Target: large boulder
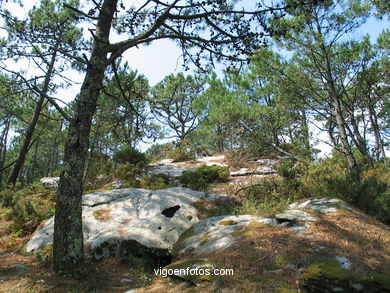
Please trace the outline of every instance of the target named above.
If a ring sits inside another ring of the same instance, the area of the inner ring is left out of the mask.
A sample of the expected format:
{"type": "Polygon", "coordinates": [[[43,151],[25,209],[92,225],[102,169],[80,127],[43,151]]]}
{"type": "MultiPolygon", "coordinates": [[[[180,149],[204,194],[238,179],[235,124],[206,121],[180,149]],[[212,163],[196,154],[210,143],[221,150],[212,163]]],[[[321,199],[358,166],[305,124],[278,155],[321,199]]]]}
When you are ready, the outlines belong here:
{"type": "MultiPolygon", "coordinates": [[[[118,256],[136,248],[142,249],[146,248],[157,254],[168,252],[184,231],[199,221],[198,212],[192,204],[200,200],[213,200],[219,198],[218,195],[195,191],[190,189],[178,187],[154,191],[142,189],[125,189],[102,191],[84,195],[82,203],[83,207],[83,225],[84,241],[86,252],[95,259],[100,259],[111,256],[118,256]]],[[[54,228],[54,219],[50,217],[36,232],[26,246],[27,252],[35,252],[46,245],[52,243],[54,228]]]]}

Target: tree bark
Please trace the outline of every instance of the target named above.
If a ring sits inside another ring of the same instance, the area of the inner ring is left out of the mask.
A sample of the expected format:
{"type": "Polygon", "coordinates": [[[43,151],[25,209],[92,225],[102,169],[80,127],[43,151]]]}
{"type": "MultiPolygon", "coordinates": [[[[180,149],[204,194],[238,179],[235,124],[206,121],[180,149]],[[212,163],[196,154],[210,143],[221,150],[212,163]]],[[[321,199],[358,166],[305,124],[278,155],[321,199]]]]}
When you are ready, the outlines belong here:
{"type": "Polygon", "coordinates": [[[94,36],[94,40],[92,50],[85,77],[78,97],[76,101],[74,117],[70,121],[67,140],[65,147],[64,161],[60,176],[57,199],[54,233],[53,252],[54,269],[58,272],[71,272],[77,269],[84,262],[82,223],[82,207],[81,203],[82,197],[83,175],[88,147],[89,141],[89,136],[92,118],[95,112],[98,98],[102,85],[105,70],[109,64],[107,59],[110,28],[116,8],[117,0],[105,0],[100,11],[94,36]]]}

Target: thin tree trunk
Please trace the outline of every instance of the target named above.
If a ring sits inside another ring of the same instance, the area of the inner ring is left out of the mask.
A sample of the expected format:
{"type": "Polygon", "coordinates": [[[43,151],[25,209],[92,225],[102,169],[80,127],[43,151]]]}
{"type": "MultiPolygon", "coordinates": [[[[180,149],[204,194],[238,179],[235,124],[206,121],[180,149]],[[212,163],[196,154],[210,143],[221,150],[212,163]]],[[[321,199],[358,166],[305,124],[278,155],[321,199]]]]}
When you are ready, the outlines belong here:
{"type": "Polygon", "coordinates": [[[359,126],[354,116],[354,115],[353,111],[351,111],[350,115],[351,124],[353,129],[352,132],[350,131],[352,138],[353,136],[353,141],[355,144],[357,148],[369,164],[372,165],[372,159],[367,148],[367,144],[365,139],[364,138],[361,134],[359,128],[359,126]]]}
{"type": "Polygon", "coordinates": [[[375,141],[375,146],[376,158],[379,162],[380,156],[381,155],[382,155],[382,159],[386,162],[387,159],[386,154],[384,148],[383,141],[380,133],[375,110],[373,106],[370,101],[368,106],[370,122],[371,122],[371,126],[374,133],[375,141]]]}
{"type": "Polygon", "coordinates": [[[333,103],[334,109],[334,113],[342,147],[343,151],[348,163],[348,167],[355,180],[358,179],[355,174],[357,163],[352,151],[352,149],[348,141],[348,138],[346,130],[346,122],[343,115],[341,105],[340,97],[337,92],[332,74],[331,64],[328,56],[327,51],[322,43],[321,49],[325,57],[326,67],[325,75],[327,80],[326,85],[328,93],[333,103]]]}
{"type": "Polygon", "coordinates": [[[4,128],[0,139],[0,191],[2,190],[3,186],[3,178],[4,170],[3,170],[6,158],[7,149],[7,145],[8,135],[10,128],[10,119],[7,119],[4,124],[4,128]]]}
{"type": "Polygon", "coordinates": [[[35,107],[34,114],[31,121],[28,126],[26,132],[22,145],[19,151],[18,156],[7,180],[7,183],[11,185],[15,185],[26,157],[32,137],[40,115],[45,98],[45,95],[48,91],[49,85],[54,67],[56,56],[58,46],[60,41],[57,41],[56,47],[54,51],[46,74],[42,91],[43,94],[41,94],[37,103],[35,107]]]}
{"type": "Polygon", "coordinates": [[[108,65],[107,57],[108,49],[107,45],[112,21],[116,8],[117,0],[105,0],[100,11],[99,18],[95,32],[93,46],[85,77],[78,97],[75,106],[75,113],[70,122],[67,141],[65,147],[64,162],[62,168],[58,189],[54,232],[53,253],[54,269],[58,272],[71,272],[79,268],[84,260],[83,242],[82,221],[82,206],[81,204],[83,188],[83,175],[88,147],[92,118],[96,110],[98,97],[101,89],[104,76],[104,72],[108,65]]]}
{"type": "Polygon", "coordinates": [[[304,142],[303,143],[305,147],[308,151],[310,160],[313,160],[311,147],[310,142],[310,136],[309,127],[308,125],[306,111],[303,109],[301,112],[301,129],[303,137],[304,142]]]}
{"type": "Polygon", "coordinates": [[[342,145],[343,151],[348,163],[348,167],[350,171],[352,171],[356,169],[357,165],[356,160],[352,152],[351,146],[349,144],[346,129],[344,117],[343,118],[339,97],[338,99],[337,95],[333,95],[332,98],[335,107],[334,112],[336,120],[338,131],[339,131],[340,139],[342,145]]]}

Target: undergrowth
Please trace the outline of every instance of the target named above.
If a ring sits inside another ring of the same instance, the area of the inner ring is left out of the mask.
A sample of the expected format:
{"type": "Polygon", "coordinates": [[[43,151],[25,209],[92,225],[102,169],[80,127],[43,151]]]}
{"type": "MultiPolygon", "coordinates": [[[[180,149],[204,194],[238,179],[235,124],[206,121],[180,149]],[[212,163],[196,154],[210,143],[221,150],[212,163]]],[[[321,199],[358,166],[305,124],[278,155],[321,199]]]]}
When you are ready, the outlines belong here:
{"type": "Polygon", "coordinates": [[[42,220],[49,218],[55,214],[55,196],[53,192],[47,189],[40,184],[36,183],[24,188],[20,188],[18,185],[4,190],[0,192],[0,198],[3,207],[7,208],[7,212],[5,215],[6,220],[13,221],[11,227],[13,231],[19,231],[19,234],[23,234],[26,235],[31,233],[35,230],[42,220]]]}
{"type": "Polygon", "coordinates": [[[203,166],[193,171],[184,171],[179,179],[181,184],[186,187],[196,190],[207,191],[208,184],[216,182],[223,182],[227,181],[230,175],[229,171],[227,167],[213,166],[203,166]]]}

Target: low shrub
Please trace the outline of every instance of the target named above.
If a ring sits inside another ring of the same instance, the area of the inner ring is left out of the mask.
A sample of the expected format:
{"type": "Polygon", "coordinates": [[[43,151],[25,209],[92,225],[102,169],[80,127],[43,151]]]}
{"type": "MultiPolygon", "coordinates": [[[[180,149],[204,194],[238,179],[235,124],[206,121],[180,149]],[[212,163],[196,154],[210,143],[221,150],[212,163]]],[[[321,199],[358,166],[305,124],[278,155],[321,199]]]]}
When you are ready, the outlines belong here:
{"type": "Polygon", "coordinates": [[[255,215],[273,214],[281,211],[285,209],[290,201],[290,200],[294,195],[291,191],[290,187],[286,180],[282,179],[269,178],[264,180],[260,183],[252,186],[250,186],[244,189],[245,195],[241,197],[241,205],[236,207],[234,213],[237,214],[257,214],[255,215]]]}
{"type": "Polygon", "coordinates": [[[333,198],[338,198],[343,200],[373,217],[385,223],[390,224],[390,168],[382,163],[378,163],[372,168],[357,156],[359,164],[356,171],[360,179],[358,182],[348,169],[346,159],[335,153],[333,157],[320,160],[318,163],[308,163],[294,162],[290,160],[286,160],[279,165],[278,170],[279,174],[283,176],[283,184],[290,188],[290,193],[300,197],[333,198]]]}
{"type": "Polygon", "coordinates": [[[146,152],[146,153],[151,159],[151,161],[156,161],[164,159],[169,158],[169,153],[174,149],[174,145],[171,143],[167,143],[165,144],[153,144],[146,152]]]}
{"type": "Polygon", "coordinates": [[[227,181],[230,175],[229,171],[227,167],[215,166],[203,166],[193,171],[184,171],[182,175],[179,179],[180,183],[184,186],[196,190],[206,190],[208,184],[216,182],[223,182],[227,181]]]}
{"type": "Polygon", "coordinates": [[[254,159],[255,159],[255,157],[249,150],[245,149],[235,149],[228,151],[225,155],[229,166],[234,167],[242,167],[245,163],[254,159]]]}
{"type": "Polygon", "coordinates": [[[234,212],[236,214],[242,214],[261,215],[265,216],[266,215],[273,215],[276,213],[281,212],[286,209],[290,201],[288,199],[275,197],[275,198],[260,199],[255,196],[250,196],[242,201],[241,205],[237,207],[234,212]]]}
{"type": "Polygon", "coordinates": [[[149,160],[145,154],[133,148],[128,146],[124,146],[118,151],[114,153],[113,159],[115,163],[120,165],[125,164],[130,164],[136,166],[140,168],[144,167],[148,164],[149,160]]]}
{"type": "Polygon", "coordinates": [[[118,166],[114,171],[114,175],[117,179],[124,180],[126,181],[124,187],[130,187],[139,188],[140,186],[140,179],[144,172],[143,168],[138,165],[134,165],[129,163],[126,163],[126,164],[118,166]]]}
{"type": "Polygon", "coordinates": [[[161,173],[157,174],[153,174],[149,176],[147,176],[140,181],[140,186],[141,188],[150,189],[154,190],[167,188],[172,187],[177,185],[174,179],[168,175],[161,173]]]}
{"type": "Polygon", "coordinates": [[[105,154],[97,152],[89,152],[88,157],[84,179],[84,189],[95,189],[100,187],[112,181],[113,162],[109,156],[105,154]]]}
{"type": "Polygon", "coordinates": [[[7,219],[13,222],[11,226],[13,231],[22,231],[23,234],[30,234],[35,230],[42,220],[44,220],[54,215],[55,211],[55,203],[54,194],[49,190],[42,186],[41,184],[36,183],[19,190],[15,188],[3,190],[0,194],[0,198],[7,198],[7,207],[9,208],[9,212],[7,212],[7,219]]]}
{"type": "Polygon", "coordinates": [[[175,147],[168,153],[168,157],[174,159],[175,162],[179,162],[184,161],[191,160],[195,158],[195,152],[191,147],[191,143],[188,141],[184,140],[177,143],[175,147]]]}

